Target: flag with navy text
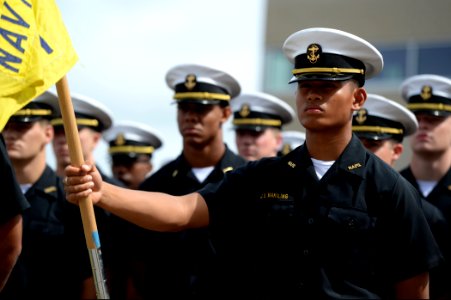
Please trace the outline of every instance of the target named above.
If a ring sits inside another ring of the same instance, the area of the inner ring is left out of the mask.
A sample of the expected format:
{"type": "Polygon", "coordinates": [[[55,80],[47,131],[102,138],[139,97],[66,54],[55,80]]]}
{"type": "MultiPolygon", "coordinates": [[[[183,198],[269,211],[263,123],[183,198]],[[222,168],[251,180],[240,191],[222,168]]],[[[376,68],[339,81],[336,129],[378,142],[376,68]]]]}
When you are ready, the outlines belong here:
{"type": "Polygon", "coordinates": [[[57,6],[53,0],[1,0],[0,11],[0,131],[3,129],[10,116],[45,91],[59,80],[74,66],[78,59],[57,6]]]}

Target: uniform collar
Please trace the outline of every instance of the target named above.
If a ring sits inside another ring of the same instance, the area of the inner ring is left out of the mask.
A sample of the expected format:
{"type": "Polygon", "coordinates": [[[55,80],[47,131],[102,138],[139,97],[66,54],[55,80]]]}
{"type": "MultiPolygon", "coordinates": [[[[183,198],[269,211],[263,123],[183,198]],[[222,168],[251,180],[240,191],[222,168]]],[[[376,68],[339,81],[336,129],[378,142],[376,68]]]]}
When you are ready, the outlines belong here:
{"type": "MultiPolygon", "coordinates": [[[[213,174],[219,171],[222,173],[226,173],[233,170],[237,167],[245,164],[246,160],[232,152],[225,143],[225,151],[219,162],[214,166],[213,174]]],[[[177,174],[185,174],[190,171],[192,167],[188,163],[184,157],[182,152],[176,159],[176,168],[177,174]]]]}
{"type": "Polygon", "coordinates": [[[338,168],[348,173],[356,175],[360,177],[364,177],[365,171],[364,173],[365,168],[367,152],[363,145],[361,143],[358,137],[353,133],[352,138],[349,144],[348,144],[343,152],[339,157],[336,162],[338,164],[338,168]]]}
{"type": "Polygon", "coordinates": [[[226,173],[233,170],[237,167],[245,164],[246,162],[247,161],[234,153],[228,148],[227,144],[225,144],[226,149],[224,154],[219,163],[217,164],[216,169],[220,170],[224,173],[226,173]]]}
{"type": "Polygon", "coordinates": [[[42,194],[48,195],[49,199],[56,200],[57,198],[57,192],[58,188],[56,185],[57,180],[56,179],[56,175],[52,169],[47,165],[43,173],[27,192],[26,195],[31,195],[32,193],[39,194],[44,195],[42,194]]]}
{"type": "MultiPolygon", "coordinates": [[[[335,162],[333,167],[343,170],[344,172],[353,174],[363,178],[365,173],[364,171],[365,167],[367,152],[355,134],[353,134],[351,140],[342,153],[335,162]]],[[[303,145],[297,148],[290,153],[286,155],[284,160],[287,160],[287,165],[294,169],[301,167],[306,169],[313,166],[306,144],[305,142],[303,145]]]]}

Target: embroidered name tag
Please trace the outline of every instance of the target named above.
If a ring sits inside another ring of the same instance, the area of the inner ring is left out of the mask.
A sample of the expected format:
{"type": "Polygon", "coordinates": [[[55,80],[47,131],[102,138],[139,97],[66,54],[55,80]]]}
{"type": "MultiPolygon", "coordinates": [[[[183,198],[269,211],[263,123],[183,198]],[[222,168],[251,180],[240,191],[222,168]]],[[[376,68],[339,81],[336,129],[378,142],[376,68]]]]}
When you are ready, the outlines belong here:
{"type": "Polygon", "coordinates": [[[363,166],[359,163],[355,163],[355,164],[348,166],[348,170],[353,170],[361,167],[363,166]]]}
{"type": "Polygon", "coordinates": [[[283,193],[279,193],[265,192],[260,195],[260,199],[272,199],[287,200],[288,198],[288,194],[283,193]]]}

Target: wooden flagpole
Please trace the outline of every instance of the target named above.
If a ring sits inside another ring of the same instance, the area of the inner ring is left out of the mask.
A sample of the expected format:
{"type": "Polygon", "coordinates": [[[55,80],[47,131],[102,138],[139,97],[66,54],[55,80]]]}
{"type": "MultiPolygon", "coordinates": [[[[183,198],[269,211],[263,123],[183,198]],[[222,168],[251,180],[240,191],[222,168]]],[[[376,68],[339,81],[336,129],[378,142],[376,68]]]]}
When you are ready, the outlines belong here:
{"type": "MultiPolygon", "coordinates": [[[[90,197],[88,197],[79,202],[79,206],[88,250],[93,273],[96,291],[98,299],[109,299],[104,272],[100,248],[100,241],[98,233],[92,201],[90,197]]],[[[61,111],[66,138],[68,145],[71,164],[81,166],[84,162],[84,160],[74,111],[71,99],[67,76],[65,76],[56,83],[56,87],[58,95],[60,109],[61,111]]]]}

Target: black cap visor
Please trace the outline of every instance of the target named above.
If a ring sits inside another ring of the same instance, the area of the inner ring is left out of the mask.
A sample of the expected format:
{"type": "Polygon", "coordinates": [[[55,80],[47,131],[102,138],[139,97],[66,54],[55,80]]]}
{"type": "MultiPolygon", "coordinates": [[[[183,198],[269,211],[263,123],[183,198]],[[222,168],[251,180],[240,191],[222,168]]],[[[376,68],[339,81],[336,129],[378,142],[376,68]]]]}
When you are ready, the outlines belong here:
{"type": "Polygon", "coordinates": [[[354,78],[358,80],[355,75],[349,74],[326,73],[325,73],[303,73],[305,74],[293,76],[289,82],[290,83],[305,81],[344,81],[349,80],[354,78]]]}

